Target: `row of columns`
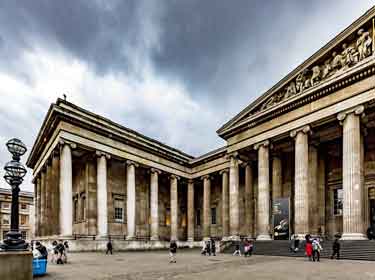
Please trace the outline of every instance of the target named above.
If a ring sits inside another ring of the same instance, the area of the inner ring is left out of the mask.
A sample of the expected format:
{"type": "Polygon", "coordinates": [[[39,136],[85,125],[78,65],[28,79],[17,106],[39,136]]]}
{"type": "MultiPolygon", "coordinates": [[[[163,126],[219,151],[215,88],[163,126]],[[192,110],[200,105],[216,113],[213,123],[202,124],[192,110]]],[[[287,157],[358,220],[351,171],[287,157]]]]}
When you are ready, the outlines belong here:
{"type": "MultiPolygon", "coordinates": [[[[343,126],[343,185],[344,195],[343,224],[343,239],[359,239],[364,238],[363,217],[363,161],[364,153],[360,119],[364,111],[364,106],[359,106],[341,113],[337,117],[343,126]]],[[[72,148],[76,147],[73,143],[61,142],[61,148],[60,159],[53,157],[51,166],[42,171],[36,183],[37,227],[39,236],[56,233],[42,228],[49,222],[59,222],[61,236],[72,236],[72,219],[73,215],[72,196],[72,148]],[[59,164],[59,192],[54,192],[52,182],[56,177],[59,164]],[[59,204],[59,218],[55,220],[51,209],[54,204],[59,204]]],[[[324,192],[319,190],[324,184],[317,174],[322,173],[321,166],[318,156],[318,151],[314,144],[309,142],[309,136],[312,132],[309,126],[305,126],[290,132],[290,136],[295,140],[294,220],[295,234],[302,238],[306,234],[319,227],[324,211],[315,211],[319,207],[316,203],[324,192]]],[[[272,178],[272,200],[282,196],[282,163],[280,157],[275,156],[272,161],[272,173],[270,167],[269,152],[270,142],[266,140],[253,146],[258,154],[258,183],[256,212],[257,216],[253,217],[254,207],[253,202],[254,192],[252,170],[249,164],[245,166],[245,222],[250,236],[255,232],[253,225],[256,219],[257,240],[270,240],[270,174],[272,178]]],[[[220,172],[222,179],[222,230],[224,238],[238,239],[240,233],[239,200],[239,159],[235,152],[230,157],[229,170],[225,169],[220,172]]],[[[107,183],[107,161],[111,157],[107,154],[97,151],[97,233],[100,238],[108,235],[107,183]]],[[[127,161],[127,237],[130,241],[135,238],[136,190],[135,169],[138,165],[134,162],[127,161]]],[[[152,240],[158,240],[159,236],[158,193],[158,178],[160,171],[152,168],[150,179],[150,214],[151,218],[150,235],[152,240]]],[[[210,238],[211,210],[211,180],[209,175],[203,177],[203,238],[210,238]]],[[[170,175],[171,239],[177,240],[178,234],[178,176],[170,175]]],[[[188,240],[194,240],[194,183],[191,179],[188,183],[187,205],[187,230],[188,240]]]]}

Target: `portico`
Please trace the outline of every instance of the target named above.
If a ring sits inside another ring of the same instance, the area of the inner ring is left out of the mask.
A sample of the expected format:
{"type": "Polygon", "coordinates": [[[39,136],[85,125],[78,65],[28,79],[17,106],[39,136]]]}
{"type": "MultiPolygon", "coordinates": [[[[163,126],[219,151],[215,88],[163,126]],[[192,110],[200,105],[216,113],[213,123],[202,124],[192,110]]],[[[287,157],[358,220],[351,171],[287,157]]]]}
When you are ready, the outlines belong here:
{"type": "Polygon", "coordinates": [[[270,240],[281,236],[281,229],[288,229],[286,238],[293,234],[302,239],[308,233],[331,238],[338,233],[345,239],[357,240],[365,238],[365,233],[373,218],[370,193],[375,192],[375,61],[373,20],[375,13],[373,8],[336,37],[217,131],[226,142],[226,146],[199,157],[194,157],[136,132],[61,99],[51,106],[26,164],[34,170],[37,207],[36,229],[40,238],[64,237],[80,240],[106,240],[110,238],[127,242],[140,241],[161,242],[170,240],[191,243],[213,237],[222,240],[238,240],[242,237],[270,240]],[[284,210],[276,209],[283,198],[288,204],[284,210]],[[286,215],[281,221],[275,219],[277,210],[286,215]]]}

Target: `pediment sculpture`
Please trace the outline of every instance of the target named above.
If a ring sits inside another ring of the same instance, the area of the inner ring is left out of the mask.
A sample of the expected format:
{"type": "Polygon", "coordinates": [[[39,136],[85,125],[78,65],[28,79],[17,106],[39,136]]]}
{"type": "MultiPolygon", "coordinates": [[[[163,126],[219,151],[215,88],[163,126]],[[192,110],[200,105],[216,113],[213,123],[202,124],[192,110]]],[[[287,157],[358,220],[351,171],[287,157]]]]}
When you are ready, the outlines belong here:
{"type": "Polygon", "coordinates": [[[329,77],[333,76],[346,70],[361,61],[372,55],[374,51],[373,45],[374,43],[369,31],[366,31],[362,28],[357,31],[355,40],[343,43],[340,50],[334,49],[330,55],[328,55],[322,64],[317,64],[311,67],[311,69],[303,69],[289,84],[279,91],[275,93],[259,106],[257,112],[262,111],[285,100],[302,93],[306,90],[317,85],[329,77]]]}

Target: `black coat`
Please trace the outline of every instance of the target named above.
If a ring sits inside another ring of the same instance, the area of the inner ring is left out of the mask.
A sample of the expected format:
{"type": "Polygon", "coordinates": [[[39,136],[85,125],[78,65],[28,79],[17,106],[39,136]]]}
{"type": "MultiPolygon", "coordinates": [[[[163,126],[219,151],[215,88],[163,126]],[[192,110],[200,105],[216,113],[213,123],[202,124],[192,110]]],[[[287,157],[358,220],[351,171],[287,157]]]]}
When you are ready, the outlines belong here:
{"type": "Polygon", "coordinates": [[[177,251],[177,244],[175,243],[171,243],[170,246],[170,252],[172,253],[176,253],[177,251]]]}

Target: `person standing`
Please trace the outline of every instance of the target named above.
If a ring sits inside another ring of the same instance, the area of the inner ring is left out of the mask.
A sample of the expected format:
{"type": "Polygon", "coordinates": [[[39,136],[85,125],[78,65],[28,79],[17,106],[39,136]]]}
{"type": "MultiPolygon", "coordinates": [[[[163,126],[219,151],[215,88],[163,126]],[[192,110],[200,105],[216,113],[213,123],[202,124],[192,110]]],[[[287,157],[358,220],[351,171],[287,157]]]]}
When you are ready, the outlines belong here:
{"type": "Polygon", "coordinates": [[[170,258],[170,263],[176,263],[176,258],[175,256],[177,252],[177,246],[176,241],[172,240],[170,243],[170,248],[169,252],[170,258]]]}
{"type": "Polygon", "coordinates": [[[322,247],[318,239],[314,239],[312,244],[313,248],[313,261],[317,260],[319,263],[320,259],[320,253],[322,249],[322,247]]]}
{"type": "Polygon", "coordinates": [[[111,239],[109,239],[106,246],[107,247],[106,254],[110,253],[112,256],[113,252],[113,248],[112,244],[111,239]]]}
{"type": "Polygon", "coordinates": [[[40,255],[37,257],[35,258],[38,259],[46,259],[47,261],[48,256],[48,252],[45,246],[43,245],[38,241],[37,241],[35,245],[36,245],[36,250],[39,251],[40,255]]]}
{"type": "Polygon", "coordinates": [[[331,259],[335,258],[333,257],[336,256],[337,261],[340,257],[340,244],[338,238],[336,238],[332,246],[333,252],[331,256],[331,259]]]}
{"type": "Polygon", "coordinates": [[[65,247],[61,239],[60,242],[57,244],[56,249],[58,252],[58,257],[56,263],[59,264],[63,264],[64,262],[65,251],[65,247]]]}
{"type": "Polygon", "coordinates": [[[211,247],[210,240],[209,240],[207,241],[206,242],[206,257],[208,253],[209,256],[211,256],[211,247]]]}
{"type": "Polygon", "coordinates": [[[211,251],[214,257],[215,255],[216,257],[216,246],[215,241],[211,236],[211,251]]]}
{"type": "Polygon", "coordinates": [[[310,262],[312,259],[312,253],[313,249],[312,245],[311,240],[310,240],[306,238],[305,250],[305,254],[310,262]]]}
{"type": "Polygon", "coordinates": [[[233,254],[233,256],[239,255],[240,257],[241,255],[240,247],[240,243],[241,242],[237,241],[235,246],[235,250],[233,254]]]}

